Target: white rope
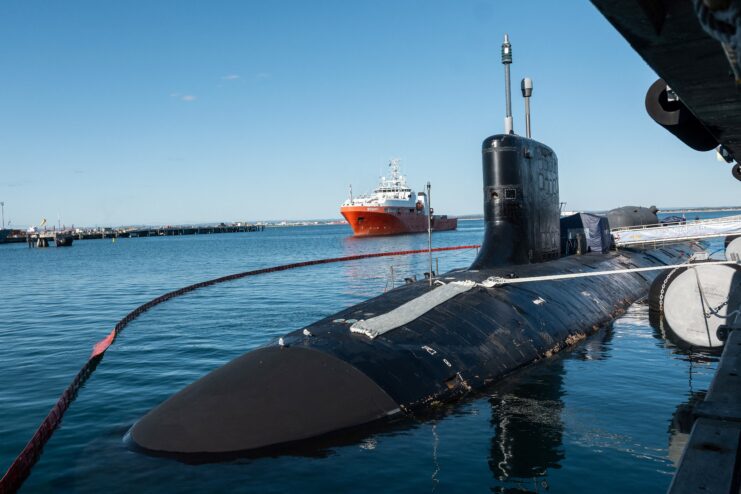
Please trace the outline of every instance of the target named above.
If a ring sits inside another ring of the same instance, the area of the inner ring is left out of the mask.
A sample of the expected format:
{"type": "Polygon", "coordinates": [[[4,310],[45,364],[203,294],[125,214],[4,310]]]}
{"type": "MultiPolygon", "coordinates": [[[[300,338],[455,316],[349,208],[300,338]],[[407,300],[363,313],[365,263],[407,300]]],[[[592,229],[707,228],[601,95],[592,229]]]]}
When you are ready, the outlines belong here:
{"type": "Polygon", "coordinates": [[[694,268],[698,266],[719,265],[737,265],[741,263],[734,261],[713,261],[697,264],[671,265],[613,270],[572,273],[553,275],[516,278],[489,277],[478,285],[488,288],[505,285],[544,281],[557,281],[580,278],[600,276],[607,276],[619,274],[624,274],[673,269],[679,266],[685,266],[689,268],[694,268]]]}

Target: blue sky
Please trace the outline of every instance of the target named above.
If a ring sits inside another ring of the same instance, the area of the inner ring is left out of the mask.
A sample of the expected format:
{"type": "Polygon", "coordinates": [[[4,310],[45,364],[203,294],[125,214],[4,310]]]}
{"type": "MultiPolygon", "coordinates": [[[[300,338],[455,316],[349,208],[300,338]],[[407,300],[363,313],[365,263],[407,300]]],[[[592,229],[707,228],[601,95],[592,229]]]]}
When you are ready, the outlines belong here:
{"type": "MultiPolygon", "coordinates": [[[[657,77],[589,2],[449,0],[339,1],[99,1],[47,2],[5,0],[0,7],[0,200],[5,202],[5,217],[18,226],[37,223],[41,217],[80,225],[169,224],[197,222],[335,217],[351,182],[356,192],[371,190],[388,158],[399,157],[414,189],[431,180],[435,210],[445,214],[472,214],[482,210],[480,143],[488,135],[501,132],[504,111],[503,78],[499,55],[503,33],[510,33],[515,61],[512,67],[514,88],[526,74],[534,80],[533,136],[551,146],[559,155],[561,200],[571,209],[605,209],[627,204],[678,206],[734,205],[739,202],[738,183],[712,153],[693,152],[651,121],[644,110],[645,91],[657,77]]],[[[519,89],[512,98],[516,131],[524,132],[519,89]]]]}

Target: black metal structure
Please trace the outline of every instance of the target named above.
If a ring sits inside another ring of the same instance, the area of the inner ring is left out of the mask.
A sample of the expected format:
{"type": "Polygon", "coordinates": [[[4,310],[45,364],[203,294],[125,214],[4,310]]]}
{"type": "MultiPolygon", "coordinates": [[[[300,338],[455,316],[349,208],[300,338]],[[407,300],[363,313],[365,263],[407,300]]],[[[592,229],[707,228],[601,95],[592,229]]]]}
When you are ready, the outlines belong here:
{"type": "MultiPolygon", "coordinates": [[[[741,61],[741,37],[737,34],[741,29],[741,2],[734,0],[713,1],[709,0],[592,0],[593,4],[661,78],[649,89],[646,99],[647,110],[654,119],[690,147],[699,150],[710,150],[716,145],[722,145],[721,152],[730,164],[741,156],[741,61]],[[667,101],[666,85],[671,88],[673,101],[667,101]]],[[[737,163],[732,169],[733,176],[741,181],[741,169],[737,163]]]]}
{"type": "Polygon", "coordinates": [[[508,134],[490,136],[483,142],[482,151],[484,196],[485,236],[480,253],[472,265],[471,269],[483,269],[506,265],[514,265],[551,260],[559,258],[560,216],[558,182],[558,166],[556,154],[547,146],[534,140],[508,134]]]}

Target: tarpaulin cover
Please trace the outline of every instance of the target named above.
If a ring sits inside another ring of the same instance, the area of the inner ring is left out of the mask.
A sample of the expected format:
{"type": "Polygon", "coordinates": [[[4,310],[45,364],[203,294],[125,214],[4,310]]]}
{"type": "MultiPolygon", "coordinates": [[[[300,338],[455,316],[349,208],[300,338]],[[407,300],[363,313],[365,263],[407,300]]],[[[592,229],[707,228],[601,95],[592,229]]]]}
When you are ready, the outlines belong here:
{"type": "Polygon", "coordinates": [[[588,213],[577,213],[573,215],[561,218],[560,222],[561,236],[561,245],[562,255],[567,255],[575,253],[575,249],[569,241],[569,231],[578,230],[583,230],[585,234],[588,246],[590,251],[604,253],[608,252],[611,246],[611,238],[608,221],[606,217],[596,215],[588,213]]]}

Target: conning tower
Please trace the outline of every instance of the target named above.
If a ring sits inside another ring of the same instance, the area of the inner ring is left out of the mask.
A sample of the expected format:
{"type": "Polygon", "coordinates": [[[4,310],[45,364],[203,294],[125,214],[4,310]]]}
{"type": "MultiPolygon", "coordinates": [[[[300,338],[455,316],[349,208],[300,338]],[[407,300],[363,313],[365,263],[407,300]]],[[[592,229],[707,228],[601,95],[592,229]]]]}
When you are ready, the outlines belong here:
{"type": "MultiPolygon", "coordinates": [[[[514,134],[509,103],[509,65],[512,61],[510,39],[505,35],[502,51],[502,62],[505,67],[505,88],[507,104],[507,114],[505,118],[505,133],[491,136],[483,140],[482,151],[485,231],[482,247],[470,269],[484,269],[501,266],[534,263],[555,259],[560,256],[560,218],[557,157],[551,148],[535,140],[514,134]]],[[[523,83],[523,96],[529,98],[532,91],[532,83],[528,80],[527,88],[523,83]]]]}

